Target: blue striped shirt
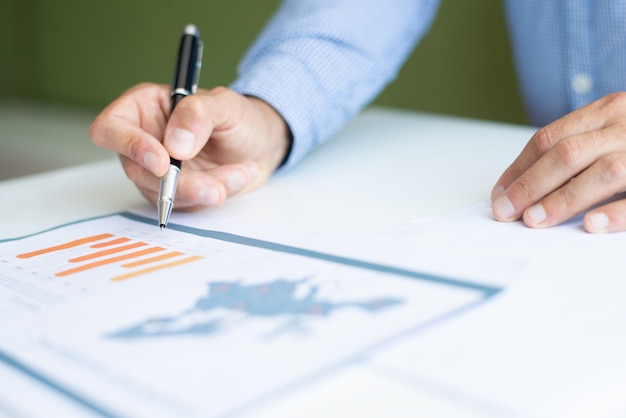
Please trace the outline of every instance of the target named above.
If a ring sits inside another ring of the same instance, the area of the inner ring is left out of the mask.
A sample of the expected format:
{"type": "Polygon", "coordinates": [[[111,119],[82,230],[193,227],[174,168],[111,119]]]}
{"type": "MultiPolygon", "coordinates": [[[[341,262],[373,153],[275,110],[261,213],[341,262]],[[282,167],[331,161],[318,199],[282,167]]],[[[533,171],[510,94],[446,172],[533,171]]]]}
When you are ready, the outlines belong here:
{"type": "MultiPolygon", "coordinates": [[[[240,65],[238,79],[230,86],[240,93],[259,97],[272,105],[284,117],[292,132],[294,141],[286,167],[292,166],[316,146],[330,137],[378,95],[385,86],[395,78],[402,64],[431,25],[439,5],[439,0],[285,0],[248,51],[240,65]]],[[[518,79],[529,122],[537,126],[542,126],[587,103],[612,92],[626,90],[626,1],[598,0],[504,0],[518,79]]]]}

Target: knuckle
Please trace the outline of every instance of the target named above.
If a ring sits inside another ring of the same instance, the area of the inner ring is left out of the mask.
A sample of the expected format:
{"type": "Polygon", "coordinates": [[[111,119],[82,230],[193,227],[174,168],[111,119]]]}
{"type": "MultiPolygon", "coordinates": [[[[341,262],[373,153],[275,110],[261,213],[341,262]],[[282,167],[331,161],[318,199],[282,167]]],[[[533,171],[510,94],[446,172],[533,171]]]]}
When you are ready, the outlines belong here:
{"type": "Polygon", "coordinates": [[[528,177],[523,176],[516,180],[515,186],[516,190],[516,194],[520,197],[525,201],[535,201],[535,194],[534,190],[533,183],[528,177]]]}
{"type": "Polygon", "coordinates": [[[135,87],[136,90],[140,90],[149,89],[153,88],[158,87],[158,84],[151,82],[139,82],[135,87]]]}
{"type": "Polygon", "coordinates": [[[234,92],[230,89],[226,87],[222,86],[215,86],[217,87],[213,87],[210,91],[211,94],[216,95],[229,95],[233,93],[234,92]]]}
{"type": "Polygon", "coordinates": [[[553,139],[554,135],[549,127],[543,127],[536,132],[532,139],[532,142],[536,150],[536,153],[540,155],[548,151],[553,145],[553,139]]]}
{"type": "Polygon", "coordinates": [[[142,154],[142,145],[141,141],[137,140],[131,133],[123,133],[121,139],[123,146],[123,151],[122,153],[130,158],[135,161],[140,162],[140,157],[142,154]]]}
{"type": "Polygon", "coordinates": [[[202,114],[204,109],[202,97],[198,95],[189,95],[182,100],[178,105],[174,111],[185,118],[192,118],[196,115],[202,114]]]}
{"type": "Polygon", "coordinates": [[[133,94],[137,92],[147,91],[152,89],[159,88],[159,85],[155,83],[151,82],[141,82],[125,90],[119,98],[120,99],[133,94]]]}
{"type": "Polygon", "coordinates": [[[584,157],[584,151],[581,142],[575,139],[567,138],[556,144],[554,148],[558,161],[563,164],[567,168],[575,168],[579,166],[584,157]]]}
{"type": "Polygon", "coordinates": [[[623,155],[608,155],[599,160],[600,168],[602,172],[605,179],[609,181],[621,180],[626,178],[626,160],[623,155]]]}
{"type": "Polygon", "coordinates": [[[614,92],[606,95],[602,100],[602,105],[605,107],[611,108],[626,109],[626,92],[614,92]]]}
{"type": "Polygon", "coordinates": [[[240,107],[242,103],[240,95],[234,91],[229,88],[221,86],[217,86],[210,90],[210,95],[216,102],[221,104],[226,107],[236,109],[240,107]]]}
{"type": "Polygon", "coordinates": [[[557,192],[559,197],[562,202],[564,202],[565,206],[569,208],[577,206],[576,205],[576,197],[571,187],[566,186],[560,188],[557,192]]]}
{"type": "Polygon", "coordinates": [[[218,87],[214,87],[208,92],[213,96],[225,98],[230,98],[234,93],[234,91],[226,87],[222,86],[216,86],[218,87]]]}

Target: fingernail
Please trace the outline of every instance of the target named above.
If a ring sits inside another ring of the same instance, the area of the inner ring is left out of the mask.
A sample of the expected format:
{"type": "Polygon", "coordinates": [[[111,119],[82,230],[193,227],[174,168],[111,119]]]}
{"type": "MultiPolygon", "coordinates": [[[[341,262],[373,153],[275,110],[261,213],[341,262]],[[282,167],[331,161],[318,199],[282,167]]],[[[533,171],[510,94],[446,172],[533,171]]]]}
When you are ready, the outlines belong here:
{"type": "Polygon", "coordinates": [[[600,213],[595,213],[591,214],[588,218],[591,229],[594,232],[602,232],[606,231],[609,224],[609,219],[607,215],[602,212],[598,212],[600,213]]]}
{"type": "Polygon", "coordinates": [[[154,174],[158,174],[159,163],[158,158],[154,153],[150,152],[146,152],[144,155],[143,159],[144,167],[154,174]]]}
{"type": "Polygon", "coordinates": [[[204,186],[199,190],[199,198],[201,203],[206,206],[217,206],[220,201],[220,195],[219,191],[217,187],[212,185],[204,186]]]}
{"type": "Polygon", "coordinates": [[[244,187],[247,182],[245,175],[239,170],[236,170],[228,173],[227,180],[228,187],[230,192],[235,192],[239,190],[244,187]]]}
{"type": "Polygon", "coordinates": [[[195,135],[190,131],[180,128],[175,128],[168,131],[164,142],[167,148],[172,152],[178,154],[185,155],[189,154],[193,151],[195,147],[196,139],[195,135]]]}
{"type": "Polygon", "coordinates": [[[534,225],[538,225],[545,221],[547,216],[544,208],[542,204],[537,204],[532,206],[527,210],[526,215],[534,225]]]}
{"type": "Polygon", "coordinates": [[[506,195],[502,195],[493,203],[494,212],[497,218],[504,220],[511,220],[515,213],[515,209],[510,201],[506,195]]]}

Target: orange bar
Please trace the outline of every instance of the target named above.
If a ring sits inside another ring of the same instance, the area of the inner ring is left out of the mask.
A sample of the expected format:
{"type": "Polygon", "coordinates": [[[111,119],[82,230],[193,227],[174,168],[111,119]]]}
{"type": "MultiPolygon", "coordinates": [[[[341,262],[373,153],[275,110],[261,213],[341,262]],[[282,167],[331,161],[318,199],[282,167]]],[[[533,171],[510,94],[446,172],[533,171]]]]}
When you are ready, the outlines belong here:
{"type": "Polygon", "coordinates": [[[103,233],[105,234],[96,235],[79,239],[55,246],[46,248],[31,252],[17,255],[18,258],[29,258],[40,255],[52,252],[57,251],[63,250],[75,247],[88,243],[96,241],[107,238],[113,237],[113,235],[108,233],[103,233]]]}
{"type": "Polygon", "coordinates": [[[168,263],[157,266],[155,266],[140,270],[118,276],[111,278],[112,281],[119,281],[135,277],[152,272],[172,267],[189,263],[203,258],[200,256],[191,256],[186,258],[168,263]]]}
{"type": "Polygon", "coordinates": [[[70,262],[80,262],[108,255],[113,254],[138,247],[147,245],[147,243],[141,242],[136,242],[136,243],[109,249],[93,253],[78,257],[68,260],[70,262]]]}
{"type": "Polygon", "coordinates": [[[60,272],[55,274],[56,277],[60,277],[69,275],[91,269],[105,265],[115,263],[129,259],[138,257],[156,252],[165,250],[165,248],[159,247],[153,247],[123,255],[102,260],[87,264],[71,269],[60,272]]]}
{"type": "Polygon", "coordinates": [[[113,240],[101,243],[94,244],[89,247],[92,248],[101,248],[113,245],[124,243],[130,241],[130,239],[128,238],[122,237],[113,240]]]}
{"type": "Polygon", "coordinates": [[[121,265],[121,267],[130,268],[151,263],[163,260],[185,254],[181,252],[174,251],[165,254],[142,260],[132,262],[121,265]]]}

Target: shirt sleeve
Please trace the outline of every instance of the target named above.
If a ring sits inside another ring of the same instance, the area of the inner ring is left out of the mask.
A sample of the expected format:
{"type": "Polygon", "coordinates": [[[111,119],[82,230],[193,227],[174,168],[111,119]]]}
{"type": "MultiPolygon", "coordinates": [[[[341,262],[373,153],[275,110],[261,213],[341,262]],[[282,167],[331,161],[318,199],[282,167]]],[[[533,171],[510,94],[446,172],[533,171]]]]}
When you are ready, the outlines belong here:
{"type": "Polygon", "coordinates": [[[291,152],[281,170],[291,167],[312,149],[329,138],[381,92],[384,87],[395,78],[400,68],[416,44],[430,26],[439,4],[437,0],[285,0],[248,51],[239,66],[238,75],[231,88],[240,93],[261,98],[274,107],[283,117],[291,130],[293,141],[291,152]]]}

